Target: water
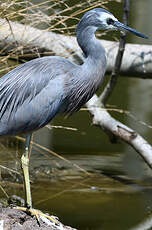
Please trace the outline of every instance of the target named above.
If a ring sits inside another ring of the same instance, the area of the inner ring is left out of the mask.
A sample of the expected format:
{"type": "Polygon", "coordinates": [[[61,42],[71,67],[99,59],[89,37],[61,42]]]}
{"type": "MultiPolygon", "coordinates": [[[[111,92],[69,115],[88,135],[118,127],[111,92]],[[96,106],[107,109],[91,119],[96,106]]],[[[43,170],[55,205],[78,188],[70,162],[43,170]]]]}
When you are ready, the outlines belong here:
{"type": "MultiPolygon", "coordinates": [[[[93,174],[87,177],[84,172],[79,173],[76,167],[71,166],[71,164],[57,158],[42,150],[33,148],[31,159],[31,174],[34,170],[34,176],[30,179],[35,182],[32,185],[32,194],[35,207],[54,214],[58,216],[62,222],[82,230],[115,230],[130,229],[142,222],[148,217],[152,209],[152,203],[151,172],[142,160],[132,148],[121,142],[115,145],[110,143],[106,134],[98,128],[91,125],[91,116],[85,111],[81,111],[68,119],[62,117],[58,117],[53,121],[53,125],[63,126],[77,128],[77,131],[66,130],[62,129],[51,129],[44,128],[34,134],[34,141],[60,154],[70,161],[93,174]],[[47,156],[41,155],[45,153],[47,156]]],[[[122,109],[131,111],[134,116],[134,120],[126,115],[115,112],[111,113],[114,117],[138,131],[143,136],[152,144],[151,137],[151,129],[140,124],[137,120],[142,120],[148,124],[152,124],[151,119],[152,115],[151,98],[151,90],[152,84],[151,80],[145,80],[133,78],[120,78],[111,98],[108,103],[122,109]]],[[[140,0],[131,2],[131,18],[130,25],[142,32],[148,34],[150,30],[151,12],[152,5],[150,0],[145,1],[140,0]]],[[[19,161],[23,147],[22,143],[14,138],[2,138],[1,143],[1,158],[0,165],[6,166],[14,169],[19,167],[19,161]]],[[[9,195],[14,194],[23,196],[22,187],[18,184],[7,184],[5,188],[9,195]]],[[[113,3],[108,6],[116,16],[120,18],[122,7],[117,3],[113,3]]],[[[147,41],[133,36],[129,36],[129,41],[134,42],[151,44],[151,40],[147,41]]],[[[2,170],[2,178],[8,181],[15,178],[14,174],[8,174],[2,170]]],[[[17,176],[17,180],[21,180],[20,176],[17,176]]],[[[1,191],[1,196],[4,196],[1,191]]]]}

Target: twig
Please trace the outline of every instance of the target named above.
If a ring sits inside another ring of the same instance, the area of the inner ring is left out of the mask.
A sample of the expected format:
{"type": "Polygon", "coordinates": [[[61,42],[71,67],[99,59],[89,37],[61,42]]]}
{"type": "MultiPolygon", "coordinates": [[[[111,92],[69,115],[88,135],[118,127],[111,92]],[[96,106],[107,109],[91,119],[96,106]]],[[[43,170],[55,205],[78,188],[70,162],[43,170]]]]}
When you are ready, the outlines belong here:
{"type": "Polygon", "coordinates": [[[4,169],[8,171],[16,174],[21,175],[18,171],[11,169],[2,165],[0,165],[0,168],[4,169]]]}
{"type": "Polygon", "coordinates": [[[5,195],[8,200],[9,196],[3,187],[0,185],[0,188],[5,195]]]}
{"type": "MultiPolygon", "coordinates": [[[[114,69],[113,69],[111,77],[108,83],[100,97],[100,99],[103,105],[105,105],[107,101],[111,95],[117,82],[119,75],[121,65],[124,52],[125,48],[126,40],[126,33],[124,32],[122,32],[120,38],[119,48],[118,51],[115,63],[114,69]]],[[[123,19],[124,24],[128,24],[129,13],[129,9],[130,3],[129,5],[129,0],[125,0],[124,4],[124,8],[123,19]]]]}
{"type": "MultiPolygon", "coordinates": [[[[74,163],[73,163],[69,160],[53,151],[35,142],[31,141],[31,144],[34,146],[38,147],[43,150],[46,151],[51,154],[60,159],[66,162],[79,170],[85,173],[86,175],[91,176],[91,173],[87,172],[86,170],[82,168],[78,165],[74,163]]],[[[16,136],[16,139],[23,141],[25,141],[25,139],[19,136],[16,136]]]]}
{"type": "Polygon", "coordinates": [[[78,131],[78,129],[77,128],[69,127],[62,126],[56,125],[58,126],[52,125],[48,125],[44,126],[46,127],[51,130],[51,129],[55,128],[56,129],[61,129],[73,131],[78,131]]]}
{"type": "Polygon", "coordinates": [[[6,21],[7,21],[10,28],[11,33],[13,37],[15,45],[17,46],[15,47],[18,47],[18,43],[13,32],[13,30],[10,22],[8,18],[6,17],[5,16],[6,21]]]}

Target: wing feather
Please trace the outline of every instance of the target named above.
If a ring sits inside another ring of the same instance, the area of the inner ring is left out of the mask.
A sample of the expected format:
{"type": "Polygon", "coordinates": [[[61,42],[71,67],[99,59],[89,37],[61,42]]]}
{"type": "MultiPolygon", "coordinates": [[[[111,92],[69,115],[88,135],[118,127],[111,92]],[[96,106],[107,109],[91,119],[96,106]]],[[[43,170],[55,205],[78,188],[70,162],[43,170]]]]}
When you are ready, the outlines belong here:
{"type": "Polygon", "coordinates": [[[63,58],[57,57],[44,57],[42,58],[38,58],[23,64],[14,69],[5,75],[0,79],[0,135],[7,134],[15,133],[21,126],[23,127],[21,131],[26,130],[25,124],[30,123],[30,117],[28,114],[28,110],[30,107],[33,121],[31,128],[31,130],[37,126],[38,128],[51,119],[51,114],[55,115],[58,109],[64,94],[64,79],[69,69],[73,68],[74,64],[63,58]],[[14,120],[15,118],[15,123],[20,122],[20,125],[15,130],[13,126],[14,120]],[[40,114],[38,119],[36,121],[36,112],[40,114]],[[25,116],[20,119],[21,114],[25,116]],[[48,116],[45,120],[44,116],[48,116]]]}

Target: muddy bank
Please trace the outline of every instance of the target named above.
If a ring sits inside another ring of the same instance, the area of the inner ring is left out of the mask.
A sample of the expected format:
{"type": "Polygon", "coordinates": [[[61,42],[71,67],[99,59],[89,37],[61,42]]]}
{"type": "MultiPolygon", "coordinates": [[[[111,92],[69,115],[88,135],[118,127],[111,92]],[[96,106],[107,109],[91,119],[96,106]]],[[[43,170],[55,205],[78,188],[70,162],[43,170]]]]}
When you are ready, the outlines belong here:
{"type": "Polygon", "coordinates": [[[75,229],[64,225],[59,222],[56,224],[55,225],[50,222],[49,223],[45,223],[44,220],[40,219],[39,222],[39,224],[35,216],[32,216],[23,211],[19,210],[16,210],[12,208],[4,208],[0,203],[0,230],[60,230],[77,230],[75,229]],[[49,225],[50,224],[52,225],[49,225]]]}

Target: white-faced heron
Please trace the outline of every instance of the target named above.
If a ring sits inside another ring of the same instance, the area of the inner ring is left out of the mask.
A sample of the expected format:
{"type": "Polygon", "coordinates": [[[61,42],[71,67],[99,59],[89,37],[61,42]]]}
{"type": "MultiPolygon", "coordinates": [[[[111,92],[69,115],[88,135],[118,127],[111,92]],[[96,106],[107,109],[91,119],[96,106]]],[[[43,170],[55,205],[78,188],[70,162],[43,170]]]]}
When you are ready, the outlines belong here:
{"type": "Polygon", "coordinates": [[[84,14],[77,27],[76,33],[78,43],[82,50],[85,57],[84,63],[82,65],[78,65],[62,57],[55,56],[51,56],[34,59],[19,66],[3,76],[0,80],[0,136],[11,135],[15,135],[21,133],[27,133],[25,148],[25,152],[21,157],[24,180],[26,206],[30,209],[32,207],[32,203],[30,187],[29,172],[29,152],[31,137],[31,133],[44,126],[54,118],[57,114],[62,113],[69,115],[78,110],[89,100],[103,83],[107,63],[105,50],[99,41],[95,38],[95,33],[98,29],[115,30],[125,30],[143,38],[148,38],[145,35],[119,22],[111,13],[104,9],[100,8],[95,8],[84,14]]]}

